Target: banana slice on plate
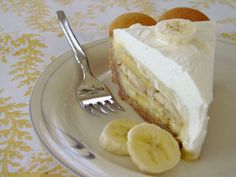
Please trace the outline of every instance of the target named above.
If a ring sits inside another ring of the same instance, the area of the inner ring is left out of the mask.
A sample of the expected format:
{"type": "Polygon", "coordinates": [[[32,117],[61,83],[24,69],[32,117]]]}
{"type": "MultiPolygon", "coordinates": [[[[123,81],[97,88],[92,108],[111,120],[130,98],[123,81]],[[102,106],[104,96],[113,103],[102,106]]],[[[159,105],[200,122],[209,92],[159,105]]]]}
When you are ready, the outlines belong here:
{"type": "Polygon", "coordinates": [[[158,40],[166,44],[181,45],[189,43],[192,39],[196,31],[196,25],[192,22],[190,20],[182,19],[169,19],[171,20],[166,20],[158,22],[156,26],[156,35],[158,40]]]}
{"type": "Polygon", "coordinates": [[[129,153],[132,160],[137,166],[141,171],[149,173],[160,173],[170,169],[177,165],[180,159],[180,151],[178,143],[170,133],[154,124],[144,123],[134,126],[128,133],[128,140],[127,144],[129,153]]]}
{"type": "Polygon", "coordinates": [[[112,153],[119,155],[130,155],[128,154],[127,143],[127,134],[130,129],[135,125],[138,124],[134,121],[129,119],[117,119],[108,123],[103,130],[99,138],[100,145],[106,150],[112,153]]]}

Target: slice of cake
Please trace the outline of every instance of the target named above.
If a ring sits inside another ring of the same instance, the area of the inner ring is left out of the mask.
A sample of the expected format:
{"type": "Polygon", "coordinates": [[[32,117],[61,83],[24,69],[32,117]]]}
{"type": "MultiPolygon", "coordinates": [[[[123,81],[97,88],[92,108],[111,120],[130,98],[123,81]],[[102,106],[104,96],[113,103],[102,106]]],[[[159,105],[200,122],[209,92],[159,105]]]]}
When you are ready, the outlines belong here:
{"type": "Polygon", "coordinates": [[[154,123],[164,128],[173,134],[180,143],[183,159],[195,160],[199,158],[200,153],[207,131],[208,116],[207,114],[209,105],[212,100],[213,72],[215,44],[215,22],[209,21],[203,21],[208,19],[205,15],[198,11],[187,8],[179,8],[179,10],[174,9],[174,13],[167,12],[159,19],[163,20],[156,24],[156,21],[147,15],[136,13],[126,14],[113,21],[110,28],[110,61],[112,72],[113,82],[118,84],[120,97],[132,106],[136,112],[148,122],[154,123]],[[163,19],[167,13],[167,20],[163,19]],[[175,19],[175,14],[178,19],[175,19]]]}

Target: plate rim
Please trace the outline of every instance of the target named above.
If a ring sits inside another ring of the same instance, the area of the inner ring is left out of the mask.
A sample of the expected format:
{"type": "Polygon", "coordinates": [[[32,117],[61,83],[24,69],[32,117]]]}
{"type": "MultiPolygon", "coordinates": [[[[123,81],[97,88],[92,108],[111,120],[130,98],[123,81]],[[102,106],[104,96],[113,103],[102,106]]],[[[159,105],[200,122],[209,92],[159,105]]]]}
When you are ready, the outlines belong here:
{"type": "MultiPolygon", "coordinates": [[[[30,120],[33,126],[34,132],[36,132],[36,134],[38,138],[42,144],[44,148],[48,153],[52,155],[54,159],[60,163],[63,167],[70,170],[73,174],[83,176],[88,176],[89,174],[90,173],[86,173],[82,170],[78,169],[76,171],[59,158],[57,156],[46,144],[40,135],[40,133],[36,125],[35,120],[34,121],[32,110],[33,112],[33,105],[36,89],[47,72],[49,72],[52,68],[53,70],[54,65],[58,65],[56,68],[61,64],[67,61],[68,59],[69,58],[73,56],[73,52],[70,50],[69,50],[56,57],[57,59],[52,62],[46,67],[37,79],[34,84],[32,90],[29,102],[29,106],[30,120]],[[62,59],[60,60],[56,60],[58,59],[62,59]]],[[[103,38],[93,41],[91,41],[82,45],[85,50],[104,43],[108,42],[108,38],[103,38]]]]}
{"type": "MultiPolygon", "coordinates": [[[[52,155],[54,159],[55,159],[63,166],[68,169],[73,173],[76,175],[87,176],[91,174],[80,169],[75,170],[72,168],[62,160],[59,158],[57,156],[53,151],[49,148],[41,137],[37,127],[35,124],[34,119],[32,113],[32,107],[33,107],[32,103],[33,103],[36,90],[36,88],[40,83],[40,82],[47,72],[48,72],[53,68],[55,64],[58,64],[57,68],[60,64],[61,63],[65,62],[69,57],[73,56],[73,54],[71,50],[69,50],[56,57],[58,59],[60,58],[61,60],[55,60],[48,65],[40,75],[34,84],[33,87],[30,98],[29,105],[30,120],[33,126],[33,128],[40,141],[45,149],[47,151],[52,155]]],[[[109,38],[103,38],[93,41],[91,41],[83,45],[84,49],[88,49],[95,46],[108,42],[109,42],[109,38]]],[[[235,46],[236,46],[236,42],[235,42],[231,40],[225,39],[221,37],[217,37],[217,41],[235,46]]]]}

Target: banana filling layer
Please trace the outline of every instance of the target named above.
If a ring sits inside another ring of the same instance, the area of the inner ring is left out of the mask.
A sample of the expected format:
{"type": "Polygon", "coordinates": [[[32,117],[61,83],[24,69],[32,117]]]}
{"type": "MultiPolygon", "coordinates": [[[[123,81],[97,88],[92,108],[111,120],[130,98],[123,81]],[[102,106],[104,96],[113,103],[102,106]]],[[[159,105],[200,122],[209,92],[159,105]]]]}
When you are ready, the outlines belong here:
{"type": "Polygon", "coordinates": [[[152,87],[145,87],[145,85],[129,70],[123,65],[120,68],[120,70],[119,75],[121,84],[126,94],[127,95],[133,99],[146,111],[154,117],[157,119],[153,121],[159,123],[160,123],[168,127],[174,134],[178,135],[180,132],[182,125],[181,119],[178,116],[178,114],[174,107],[170,104],[166,98],[159,91],[152,87]]]}
{"type": "Polygon", "coordinates": [[[149,113],[154,118],[153,123],[159,123],[170,129],[175,135],[179,136],[183,130],[183,125],[184,125],[183,121],[175,108],[160,91],[155,88],[150,82],[141,72],[137,71],[137,68],[131,57],[127,54],[125,50],[120,46],[116,46],[123,52],[114,52],[114,58],[119,59],[114,62],[117,62],[117,71],[120,83],[124,90],[126,95],[135,100],[138,105],[145,111],[149,113]]]}

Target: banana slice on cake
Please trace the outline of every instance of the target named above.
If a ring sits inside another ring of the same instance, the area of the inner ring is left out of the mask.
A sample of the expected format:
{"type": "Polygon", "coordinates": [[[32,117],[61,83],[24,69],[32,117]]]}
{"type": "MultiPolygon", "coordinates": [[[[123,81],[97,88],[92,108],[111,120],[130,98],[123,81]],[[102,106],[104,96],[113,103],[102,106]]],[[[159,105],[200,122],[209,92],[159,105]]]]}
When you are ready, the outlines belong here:
{"type": "Polygon", "coordinates": [[[119,155],[128,155],[127,142],[127,134],[130,129],[135,125],[138,123],[128,119],[117,119],[108,123],[103,130],[100,136],[99,141],[101,146],[106,150],[112,153],[119,155]]]}
{"type": "Polygon", "coordinates": [[[149,173],[160,173],[170,169],[174,167],[179,162],[180,158],[180,151],[179,146],[177,142],[171,134],[165,130],[153,124],[146,123],[142,123],[135,126],[128,132],[128,140],[127,144],[129,153],[132,160],[137,166],[141,171],[149,173]]]}
{"type": "Polygon", "coordinates": [[[158,22],[156,26],[156,35],[158,40],[166,44],[168,44],[179,45],[186,44],[191,41],[196,31],[196,27],[194,23],[189,20],[183,19],[169,19],[171,20],[166,20],[158,22]]]}

